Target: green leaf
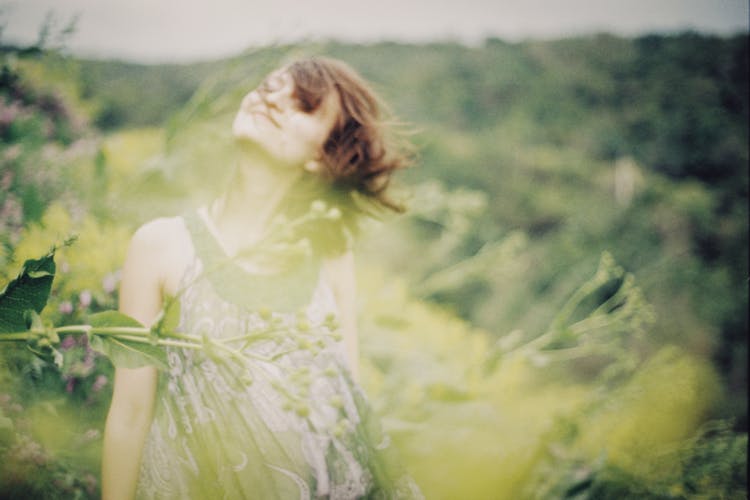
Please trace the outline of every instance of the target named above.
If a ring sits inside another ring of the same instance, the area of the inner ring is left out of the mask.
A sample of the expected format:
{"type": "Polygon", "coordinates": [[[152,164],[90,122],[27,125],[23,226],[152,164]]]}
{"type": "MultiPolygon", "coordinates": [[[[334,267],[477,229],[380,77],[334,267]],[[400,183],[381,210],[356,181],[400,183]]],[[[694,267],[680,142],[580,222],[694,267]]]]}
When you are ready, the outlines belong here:
{"type": "Polygon", "coordinates": [[[39,331],[44,329],[43,323],[40,316],[35,310],[31,309],[24,310],[24,319],[28,329],[33,330],[39,331]]]}
{"type": "Polygon", "coordinates": [[[55,347],[50,346],[50,350],[52,355],[54,364],[56,365],[58,369],[62,369],[64,361],[64,358],[61,352],[54,348],[55,347]]]}
{"type": "Polygon", "coordinates": [[[54,249],[40,259],[32,259],[25,261],[19,275],[7,284],[0,294],[0,333],[18,332],[27,330],[27,321],[26,310],[32,310],[40,314],[47,303],[55,273],[54,249]]]}
{"type": "Polygon", "coordinates": [[[172,333],[176,331],[179,325],[180,317],[180,303],[173,297],[168,297],[165,301],[165,305],[153,327],[152,330],[158,337],[166,333],[172,333]]]}
{"type": "MultiPolygon", "coordinates": [[[[123,339],[118,336],[104,336],[93,334],[90,339],[90,345],[94,350],[103,354],[109,358],[115,367],[128,368],[136,368],[146,366],[155,366],[162,369],[167,369],[166,353],[162,347],[152,345],[148,342],[148,338],[144,336],[144,342],[123,339]]],[[[136,320],[126,315],[116,311],[105,311],[90,316],[89,321],[92,327],[130,327],[143,328],[143,325],[136,320]]]]}

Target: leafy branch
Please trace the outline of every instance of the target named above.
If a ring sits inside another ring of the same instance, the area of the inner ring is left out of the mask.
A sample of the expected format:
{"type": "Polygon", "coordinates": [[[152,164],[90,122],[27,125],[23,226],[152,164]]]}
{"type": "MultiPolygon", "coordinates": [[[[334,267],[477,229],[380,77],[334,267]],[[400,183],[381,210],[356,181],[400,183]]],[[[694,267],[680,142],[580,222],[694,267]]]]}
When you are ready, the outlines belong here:
{"type": "Polygon", "coordinates": [[[266,236],[254,247],[218,263],[214,268],[206,270],[187,284],[172,297],[167,298],[161,313],[149,329],[130,316],[114,310],[103,311],[89,316],[87,324],[59,326],[44,325],[40,315],[48,301],[56,269],[54,258],[57,247],[40,258],[25,261],[17,277],[8,283],[0,294],[0,341],[25,342],[30,351],[46,359],[51,358],[58,366],[62,366],[63,356],[57,349],[61,335],[77,335],[86,337],[92,349],[108,357],[116,367],[134,368],[147,365],[153,365],[163,369],[167,367],[165,348],[180,348],[200,351],[216,360],[225,361],[230,359],[243,363],[251,360],[271,362],[295,349],[268,356],[255,353],[248,349],[253,343],[281,337],[292,339],[295,347],[315,352],[323,347],[323,339],[328,337],[336,341],[340,340],[336,317],[331,314],[318,324],[312,325],[303,313],[298,316],[296,326],[285,325],[281,317],[266,310],[259,311],[260,325],[251,331],[225,338],[216,338],[205,335],[187,334],[179,331],[179,296],[197,280],[236,259],[269,255],[282,255],[288,259],[298,259],[311,252],[309,242],[296,237],[297,230],[316,217],[337,221],[341,216],[340,210],[316,199],[307,213],[292,221],[276,220],[266,236]]]}
{"type": "Polygon", "coordinates": [[[625,272],[614,260],[609,252],[603,252],[596,273],[573,292],[554,317],[547,328],[540,335],[530,338],[518,329],[498,340],[486,361],[486,367],[491,371],[503,357],[522,355],[538,365],[545,365],[551,362],[568,361],[594,355],[608,355],[619,361],[609,366],[604,375],[611,376],[633,364],[633,355],[628,350],[626,345],[629,335],[640,336],[655,319],[653,309],[645,299],[632,274],[625,272]]]}

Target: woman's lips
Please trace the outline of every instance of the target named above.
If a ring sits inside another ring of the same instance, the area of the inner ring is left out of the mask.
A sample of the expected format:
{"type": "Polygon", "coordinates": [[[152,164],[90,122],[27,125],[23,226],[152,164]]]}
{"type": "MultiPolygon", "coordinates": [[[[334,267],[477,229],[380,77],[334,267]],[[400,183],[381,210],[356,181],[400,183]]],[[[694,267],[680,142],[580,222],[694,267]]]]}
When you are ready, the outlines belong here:
{"type": "Polygon", "coordinates": [[[261,116],[273,124],[273,126],[277,128],[282,128],[279,124],[270,113],[266,113],[265,111],[253,111],[253,114],[259,115],[261,116]]]}
{"type": "Polygon", "coordinates": [[[275,127],[280,128],[280,126],[278,122],[273,118],[271,114],[262,110],[258,109],[254,110],[251,110],[251,114],[256,115],[258,115],[266,119],[272,123],[275,127]]]}

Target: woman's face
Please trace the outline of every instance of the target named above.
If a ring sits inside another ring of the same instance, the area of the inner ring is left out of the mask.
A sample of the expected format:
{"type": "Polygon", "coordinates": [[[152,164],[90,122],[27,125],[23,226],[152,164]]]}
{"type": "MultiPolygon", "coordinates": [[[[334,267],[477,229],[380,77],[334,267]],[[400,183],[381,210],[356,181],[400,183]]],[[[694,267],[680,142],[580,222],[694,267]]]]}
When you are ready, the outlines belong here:
{"type": "Polygon", "coordinates": [[[259,87],[247,94],[243,99],[233,123],[233,134],[236,139],[254,143],[279,162],[288,165],[301,165],[310,160],[318,159],[324,143],[334,125],[340,106],[334,92],[329,93],[315,110],[308,112],[295,95],[295,84],[289,72],[282,68],[270,74],[259,87]]]}

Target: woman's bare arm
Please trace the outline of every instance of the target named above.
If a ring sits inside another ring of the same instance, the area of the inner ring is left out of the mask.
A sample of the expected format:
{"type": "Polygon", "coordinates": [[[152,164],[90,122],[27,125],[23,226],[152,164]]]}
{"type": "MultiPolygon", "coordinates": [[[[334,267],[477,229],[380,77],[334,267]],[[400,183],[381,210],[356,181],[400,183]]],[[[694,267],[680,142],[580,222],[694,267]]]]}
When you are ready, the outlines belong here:
{"type": "MultiPolygon", "coordinates": [[[[142,451],[152,418],[157,382],[156,368],[148,366],[134,369],[116,368],[112,400],[105,427],[102,467],[102,496],[104,500],[132,499],[135,495],[142,451]]],[[[162,306],[162,278],[164,269],[160,264],[165,249],[159,244],[164,238],[164,219],[145,224],[133,236],[122,272],[120,292],[120,311],[134,318],[146,326],[151,326],[162,306]]]]}
{"type": "Polygon", "coordinates": [[[359,382],[359,354],[357,328],[356,293],[355,267],[353,253],[349,251],[339,256],[325,261],[325,271],[335,297],[339,311],[339,316],[346,354],[354,380],[359,382]]]}

